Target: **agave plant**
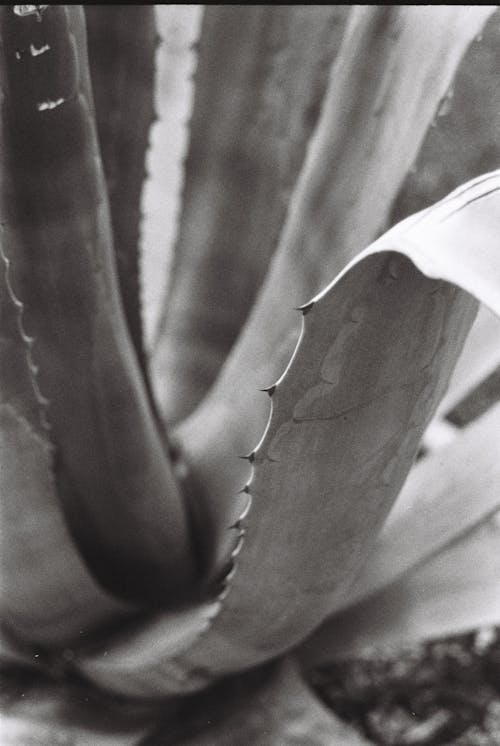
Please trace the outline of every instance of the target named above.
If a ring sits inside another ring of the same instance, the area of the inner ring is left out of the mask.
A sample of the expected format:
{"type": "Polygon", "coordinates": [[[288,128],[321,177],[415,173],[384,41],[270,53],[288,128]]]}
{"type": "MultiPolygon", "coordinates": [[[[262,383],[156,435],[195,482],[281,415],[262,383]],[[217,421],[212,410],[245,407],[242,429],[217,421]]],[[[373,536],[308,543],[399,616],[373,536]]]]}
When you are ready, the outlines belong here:
{"type": "Polygon", "coordinates": [[[361,744],[369,742],[321,705],[305,682],[306,669],[387,641],[404,642],[494,623],[500,620],[498,494],[500,404],[459,430],[444,418],[474,385],[498,366],[500,334],[492,313],[500,314],[500,222],[499,117],[500,11],[486,6],[162,6],[78,6],[14,5],[0,8],[2,138],[0,143],[1,287],[1,656],[6,681],[2,744],[361,744]],[[142,225],[141,193],[162,199],[160,212],[146,198],[142,225]],[[176,237],[172,261],[167,272],[168,235],[176,237]]]}

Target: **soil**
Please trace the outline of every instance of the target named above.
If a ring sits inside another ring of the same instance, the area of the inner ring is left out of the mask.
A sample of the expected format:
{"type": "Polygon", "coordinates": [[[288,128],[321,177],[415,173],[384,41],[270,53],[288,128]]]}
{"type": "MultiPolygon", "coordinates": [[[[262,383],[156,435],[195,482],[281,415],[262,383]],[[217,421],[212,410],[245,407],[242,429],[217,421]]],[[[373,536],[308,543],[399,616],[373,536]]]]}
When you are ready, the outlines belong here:
{"type": "Polygon", "coordinates": [[[500,746],[500,627],[482,629],[469,634],[426,643],[392,654],[371,652],[362,659],[351,660],[317,670],[312,675],[311,682],[322,700],[340,717],[354,726],[373,743],[388,746],[500,746]]]}

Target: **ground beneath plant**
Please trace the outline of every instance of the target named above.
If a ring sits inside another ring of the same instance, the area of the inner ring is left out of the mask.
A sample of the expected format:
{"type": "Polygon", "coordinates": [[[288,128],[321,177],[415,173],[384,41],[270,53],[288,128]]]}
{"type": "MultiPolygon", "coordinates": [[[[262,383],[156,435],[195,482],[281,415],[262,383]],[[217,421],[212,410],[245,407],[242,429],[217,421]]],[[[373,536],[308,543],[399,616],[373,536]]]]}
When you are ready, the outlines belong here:
{"type": "Polygon", "coordinates": [[[500,746],[500,627],[479,630],[473,633],[418,645],[404,651],[381,654],[371,650],[363,659],[351,660],[317,670],[311,676],[310,680],[320,697],[339,717],[355,726],[374,743],[386,746],[500,746]]]}

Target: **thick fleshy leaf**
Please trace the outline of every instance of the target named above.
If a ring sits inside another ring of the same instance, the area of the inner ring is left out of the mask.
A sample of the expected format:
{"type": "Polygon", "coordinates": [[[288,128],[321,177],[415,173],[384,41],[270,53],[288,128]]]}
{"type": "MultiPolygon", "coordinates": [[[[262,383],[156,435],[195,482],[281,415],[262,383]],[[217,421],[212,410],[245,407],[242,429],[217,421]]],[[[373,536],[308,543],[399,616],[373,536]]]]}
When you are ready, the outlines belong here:
{"type": "Polygon", "coordinates": [[[150,146],[146,159],[147,176],[143,189],[142,209],[144,218],[141,228],[141,269],[145,347],[150,350],[157,335],[157,329],[165,297],[172,256],[172,249],[178,224],[185,160],[189,130],[189,122],[194,88],[193,75],[196,63],[196,47],[203,9],[200,5],[164,5],[155,5],[157,29],[161,41],[156,53],[155,98],[155,109],[157,118],[150,132],[150,146]]]}
{"type": "Polygon", "coordinates": [[[58,500],[52,470],[53,450],[9,404],[0,406],[0,507],[1,529],[0,586],[0,614],[3,622],[19,640],[36,644],[61,646],[88,639],[98,626],[103,626],[131,612],[131,608],[111,597],[99,587],[81,559],[65,524],[58,500]]]}
{"type": "MultiPolygon", "coordinates": [[[[500,165],[500,89],[498,85],[498,71],[500,64],[500,12],[498,9],[486,22],[480,35],[472,42],[457,71],[451,87],[442,101],[433,124],[429,129],[417,158],[406,179],[392,209],[387,225],[392,225],[408,215],[435,202],[461,183],[500,165]]],[[[489,314],[488,309],[481,309],[453,376],[447,393],[440,405],[434,421],[424,436],[423,445],[429,451],[453,441],[454,428],[444,417],[459,400],[468,393],[500,363],[500,321],[489,314]]]]}
{"type": "Polygon", "coordinates": [[[339,49],[350,6],[207,5],[198,46],[198,63],[180,224],[168,294],[153,360],[156,389],[167,421],[178,420],[190,413],[211,385],[248,314],[279,238],[290,195],[305,155],[307,143],[315,125],[327,82],[329,69],[339,49]]]}
{"type": "Polygon", "coordinates": [[[445,415],[495,369],[500,365],[500,319],[489,309],[485,306],[481,306],[455,370],[450,380],[450,384],[445,396],[440,404],[437,414],[445,415]]]}
{"type": "Polygon", "coordinates": [[[349,726],[343,723],[318,700],[304,681],[293,662],[286,661],[266,670],[225,682],[211,691],[181,703],[177,701],[142,705],[130,700],[114,700],[81,683],[55,683],[41,678],[6,676],[3,685],[3,716],[0,720],[3,746],[71,744],[77,746],[154,746],[172,744],[179,746],[210,746],[239,743],[251,746],[328,746],[333,743],[345,746],[366,746],[370,743],[349,726]]]}
{"type": "Polygon", "coordinates": [[[292,306],[306,302],[328,278],[334,277],[352,257],[377,236],[386,221],[394,199],[466,49],[494,9],[485,7],[444,6],[423,8],[414,6],[367,6],[354,9],[323,106],[322,113],[291,203],[276,255],[253,311],[211,392],[196,412],[180,426],[177,434],[198,481],[210,499],[206,507],[211,535],[218,536],[232,521],[233,494],[245,480],[246,469],[236,456],[250,452],[262,433],[267,417],[267,403],[256,391],[275,382],[289,360],[299,335],[299,323],[292,306]]]}
{"type": "MultiPolygon", "coordinates": [[[[272,409],[267,429],[252,456],[254,474],[247,488],[252,500],[248,515],[236,523],[241,540],[233,555],[231,575],[220,597],[224,605],[206,633],[189,649],[169,661],[153,655],[162,636],[159,622],[154,636],[140,629],[127,643],[129,651],[142,647],[141,666],[106,667],[106,657],[100,657],[99,682],[107,686],[150,694],[162,686],[167,691],[197,688],[216,676],[251,667],[296,645],[333,611],[346,603],[352,582],[372,550],[377,535],[412,465],[423,431],[436,410],[478,308],[474,295],[500,310],[500,172],[492,173],[461,187],[437,205],[402,222],[368,249],[304,309],[303,335],[284,374],[271,389],[272,409]],[[172,680],[171,669],[185,674],[172,680]]],[[[92,665],[85,668],[92,677],[92,665]]]]}
{"type": "Polygon", "coordinates": [[[211,677],[200,669],[195,675],[188,675],[183,667],[176,664],[176,658],[193,646],[208,629],[212,620],[221,610],[221,600],[212,602],[168,614],[162,613],[153,616],[149,615],[127,627],[123,625],[119,633],[108,636],[105,642],[79,650],[75,662],[76,669],[103,688],[113,690],[132,697],[161,697],[167,694],[176,694],[180,691],[192,691],[203,688],[211,683],[211,677]]]}
{"type": "Polygon", "coordinates": [[[354,657],[378,647],[395,649],[423,640],[465,633],[480,627],[500,624],[500,522],[498,515],[478,527],[415,570],[381,592],[327,621],[301,649],[301,659],[308,668],[346,657],[354,657]]]}
{"type": "Polygon", "coordinates": [[[433,452],[436,448],[453,441],[457,433],[455,425],[450,422],[448,418],[452,413],[455,407],[471,397],[477,398],[478,389],[489,376],[500,367],[500,319],[489,309],[485,306],[481,305],[477,316],[452,376],[446,393],[440,403],[434,419],[425,433],[423,440],[423,445],[426,450],[433,452]]]}
{"type": "Polygon", "coordinates": [[[51,437],[57,449],[56,480],[65,514],[82,552],[103,583],[126,596],[167,596],[194,576],[187,513],[152,419],[139,369],[126,329],[116,281],[107,202],[89,95],[83,12],[79,7],[51,6],[3,6],[1,12],[2,137],[0,143],[0,206],[3,252],[10,262],[10,280],[14,294],[25,304],[23,319],[27,334],[34,336],[33,357],[39,368],[37,379],[41,393],[51,401],[47,416],[51,426],[51,437]]]}
{"type": "Polygon", "coordinates": [[[500,363],[490,374],[483,379],[479,385],[475,387],[473,391],[469,392],[448,414],[447,419],[454,425],[460,427],[464,427],[470,422],[476,419],[499,400],[500,374],[500,363]]]}
{"type": "Polygon", "coordinates": [[[424,278],[409,262],[384,253],[359,263],[338,281],[331,295],[323,297],[305,318],[304,333],[289,369],[273,392],[271,423],[253,457],[254,474],[249,487],[253,504],[244,526],[247,532],[224,608],[207,637],[192,653],[196,663],[217,668],[250,665],[301,641],[344,597],[405,479],[414,458],[425,427],[430,420],[472,320],[475,307],[471,299],[450,286],[424,278]]]}
{"type": "Polygon", "coordinates": [[[154,6],[148,5],[84,5],[87,28],[88,52],[99,143],[107,184],[119,285],[128,328],[146,383],[148,378],[142,334],[139,265],[139,236],[142,189],[145,176],[145,156],[148,145],[150,128],[154,118],[154,87],[155,53],[157,39],[154,6]]]}
{"type": "Polygon", "coordinates": [[[353,264],[374,252],[395,250],[407,256],[421,272],[430,278],[442,279],[460,287],[489,307],[496,315],[500,317],[500,257],[499,244],[495,242],[495,233],[500,226],[500,169],[481,176],[459,187],[437,204],[408,218],[390,230],[363,252],[353,264]]]}
{"type": "Polygon", "coordinates": [[[452,85],[443,98],[432,126],[428,131],[417,158],[405,180],[392,209],[388,227],[439,200],[460,184],[500,166],[500,129],[499,122],[500,100],[500,87],[498,83],[498,71],[500,67],[500,10],[498,6],[467,50],[454,78],[452,85]]]}
{"type": "Polygon", "coordinates": [[[500,402],[478,420],[456,435],[455,441],[437,453],[421,460],[413,469],[376,543],[374,551],[349,593],[346,603],[351,604],[378,591],[412,569],[500,509],[500,492],[498,488],[500,481],[500,402]]]}
{"type": "Polygon", "coordinates": [[[34,340],[25,331],[25,307],[14,292],[11,281],[11,263],[0,244],[0,528],[2,552],[0,558],[0,616],[13,635],[1,629],[0,662],[7,663],[33,661],[33,651],[17,644],[16,635],[25,642],[62,645],[86,637],[94,628],[133,610],[106,593],[96,582],[80,557],[66,526],[58,499],[53,472],[54,453],[48,421],[48,403],[41,393],[33,353],[34,340]]]}

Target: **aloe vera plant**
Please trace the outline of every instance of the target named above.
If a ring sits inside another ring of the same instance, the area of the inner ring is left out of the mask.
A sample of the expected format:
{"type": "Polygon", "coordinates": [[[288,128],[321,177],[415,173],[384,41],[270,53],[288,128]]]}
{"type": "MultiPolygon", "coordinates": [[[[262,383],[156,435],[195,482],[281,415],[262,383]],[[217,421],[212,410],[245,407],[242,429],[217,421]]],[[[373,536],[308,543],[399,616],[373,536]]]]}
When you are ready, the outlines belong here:
{"type": "Polygon", "coordinates": [[[498,82],[500,11],[490,6],[208,6],[201,8],[14,5],[0,8],[1,78],[0,203],[0,489],[2,518],[0,658],[6,682],[1,743],[152,744],[369,744],[316,699],[304,677],[310,667],[358,652],[364,645],[426,638],[500,621],[498,497],[500,405],[496,404],[460,431],[442,417],[498,364],[500,285],[500,134],[498,82]],[[180,202],[171,271],[141,284],[141,270],[151,259],[140,214],[145,173],[170,145],[169,158],[184,163],[183,183],[170,193],[180,202]],[[159,116],[186,135],[148,139],[155,98],[159,116]],[[142,313],[151,291],[160,299],[155,312],[142,313]],[[448,426],[448,443],[440,446],[436,434],[448,426]],[[183,96],[191,115],[174,113],[183,96]],[[143,316],[157,321],[154,329],[143,329],[143,316]]]}

